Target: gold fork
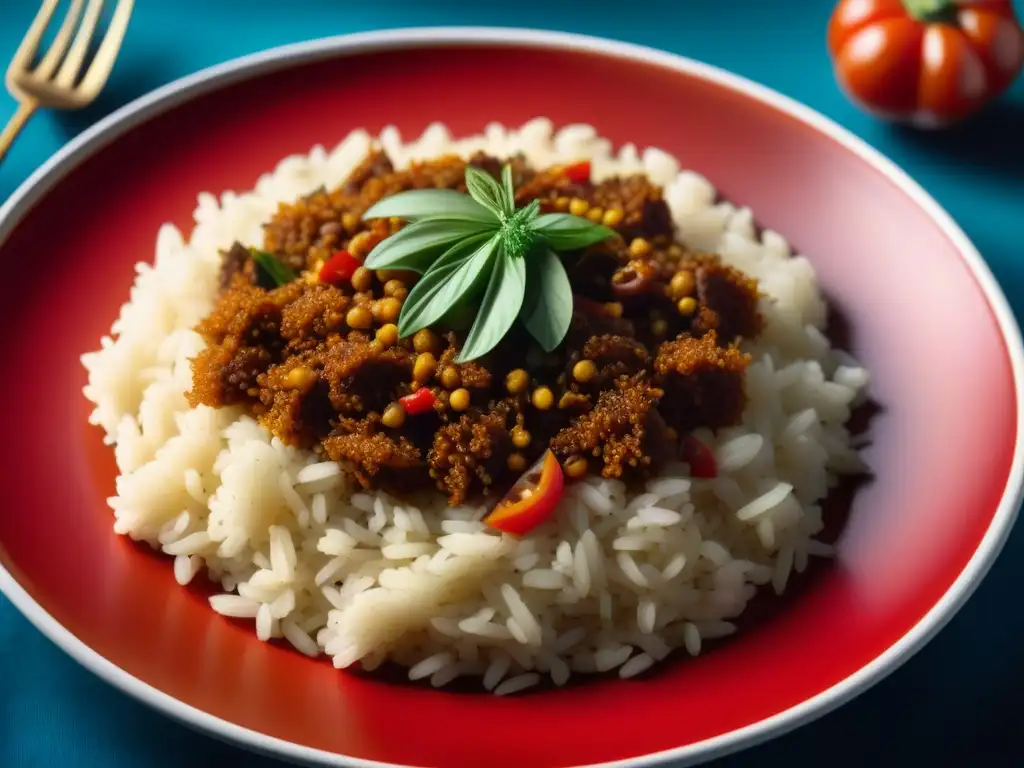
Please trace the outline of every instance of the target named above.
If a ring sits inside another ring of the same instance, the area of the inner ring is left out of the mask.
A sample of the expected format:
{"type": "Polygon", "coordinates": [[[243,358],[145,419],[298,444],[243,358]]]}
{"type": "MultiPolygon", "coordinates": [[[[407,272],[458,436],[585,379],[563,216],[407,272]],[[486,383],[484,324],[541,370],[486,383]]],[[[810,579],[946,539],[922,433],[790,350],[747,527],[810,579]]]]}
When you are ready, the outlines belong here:
{"type": "Polygon", "coordinates": [[[87,106],[96,98],[108,78],[121,45],[135,0],[118,0],[107,31],[100,43],[92,61],[82,74],[83,63],[103,7],[103,0],[88,0],[80,26],[78,22],[84,0],[71,0],[71,5],[51,45],[34,69],[32,63],[42,38],[56,10],[59,0],[45,0],[14,56],[6,73],[7,88],[19,103],[18,109],[0,134],[0,162],[31,116],[40,107],[73,110],[87,106]]]}

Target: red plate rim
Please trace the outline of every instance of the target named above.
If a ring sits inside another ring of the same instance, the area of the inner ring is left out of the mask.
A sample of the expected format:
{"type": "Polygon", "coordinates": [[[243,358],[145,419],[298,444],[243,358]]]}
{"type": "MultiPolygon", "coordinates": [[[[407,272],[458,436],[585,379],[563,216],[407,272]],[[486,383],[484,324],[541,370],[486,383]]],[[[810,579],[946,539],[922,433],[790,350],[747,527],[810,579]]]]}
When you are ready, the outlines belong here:
{"type": "MultiPolygon", "coordinates": [[[[780,735],[828,713],[893,672],[937,634],[970,597],[1004,547],[1024,496],[1024,351],[1021,332],[1005,296],[983,258],[954,220],[925,190],[885,156],[825,116],[773,90],[745,78],[686,57],[643,46],[590,36],[543,30],[491,27],[422,27],[351,34],[286,45],[227,61],[171,82],[123,106],[77,136],[38,168],[0,208],[0,244],[35,204],[80,163],[140,123],[211,90],[258,75],[322,59],[400,49],[479,44],[539,47],[609,55],[680,71],[762,103],[826,135],[881,173],[926,212],[956,247],[985,296],[994,315],[1011,362],[1017,405],[1016,441],[1009,478],[991,522],[976,551],[942,598],[903,636],[878,657],[833,687],[795,706],[743,728],[679,748],[600,765],[638,768],[674,760],[689,763],[713,759],[780,735]]],[[[87,669],[115,687],[179,722],[215,737],[288,760],[320,765],[396,768],[393,764],[349,757],[299,745],[245,728],[192,707],[132,676],[79,640],[31,598],[10,573],[0,564],[0,590],[35,627],[87,669]]]]}

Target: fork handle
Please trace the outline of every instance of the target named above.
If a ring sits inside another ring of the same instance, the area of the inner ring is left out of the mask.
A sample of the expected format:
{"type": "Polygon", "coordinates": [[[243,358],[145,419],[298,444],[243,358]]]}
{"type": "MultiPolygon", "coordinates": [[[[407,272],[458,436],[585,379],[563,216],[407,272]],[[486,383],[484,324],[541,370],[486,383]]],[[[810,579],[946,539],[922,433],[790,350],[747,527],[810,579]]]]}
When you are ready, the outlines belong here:
{"type": "Polygon", "coordinates": [[[40,105],[33,99],[27,99],[19,103],[18,109],[0,133],[0,161],[1,163],[17,136],[40,105]]]}

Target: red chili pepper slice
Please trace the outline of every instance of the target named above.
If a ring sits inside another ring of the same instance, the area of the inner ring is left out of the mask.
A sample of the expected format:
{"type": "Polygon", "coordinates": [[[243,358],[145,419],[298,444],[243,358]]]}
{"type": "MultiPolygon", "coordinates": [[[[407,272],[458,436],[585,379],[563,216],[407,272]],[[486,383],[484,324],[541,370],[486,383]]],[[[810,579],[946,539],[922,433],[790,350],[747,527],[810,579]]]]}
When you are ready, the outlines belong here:
{"type": "Polygon", "coordinates": [[[344,249],[333,254],[324,264],[319,273],[320,283],[335,284],[349,280],[361,263],[344,249]]]}
{"type": "Polygon", "coordinates": [[[591,174],[591,165],[590,161],[582,161],[566,166],[563,170],[563,175],[574,183],[581,184],[589,182],[591,174]]]}
{"type": "Polygon", "coordinates": [[[407,414],[412,415],[418,415],[432,410],[436,401],[436,397],[431,390],[425,387],[422,387],[415,392],[398,399],[407,414]]]}
{"type": "Polygon", "coordinates": [[[487,525],[497,530],[517,536],[522,536],[549,519],[563,495],[564,481],[563,471],[557,459],[551,451],[547,450],[537,463],[523,474],[508,493],[484,520],[487,525]]]}
{"type": "Polygon", "coordinates": [[[700,441],[691,435],[687,435],[682,438],[681,444],[682,450],[682,458],[690,467],[691,475],[696,478],[708,479],[718,477],[717,462],[711,450],[700,441]]]}

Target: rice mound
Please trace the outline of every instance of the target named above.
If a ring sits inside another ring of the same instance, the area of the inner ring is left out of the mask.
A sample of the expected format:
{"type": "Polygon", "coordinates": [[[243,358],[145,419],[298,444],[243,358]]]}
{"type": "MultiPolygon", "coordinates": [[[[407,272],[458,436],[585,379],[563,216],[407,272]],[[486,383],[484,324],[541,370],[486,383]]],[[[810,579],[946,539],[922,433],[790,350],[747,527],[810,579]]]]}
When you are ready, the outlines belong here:
{"type": "Polygon", "coordinates": [[[826,313],[811,264],[772,230],[756,235],[751,210],[716,201],[715,187],[664,152],[627,145],[616,151],[587,124],[555,130],[548,119],[534,119],[515,131],[492,123],[483,134],[455,141],[440,123],[409,144],[390,126],[377,139],[396,166],[452,152],[467,157],[479,149],[501,158],[520,151],[537,167],[590,157],[595,178],[641,171],[663,187],[681,241],[697,249],[712,250],[759,281],[766,324],[761,338],[743,348],[754,356],[744,384],[749,400],[741,426],[696,435],[713,449],[720,469],[717,479],[692,479],[685,464],[670,466],[639,490],[595,476],[569,486],[555,519],[518,541],[484,527],[482,506],[449,507],[441,494],[404,498],[352,489],[338,466],[280,442],[240,409],[188,408],[184,394],[191,386],[190,360],[205,344],[192,327],[211,309],[218,289],[219,251],[235,241],[261,242],[261,226],[281,202],[344,180],[376,141],[364,131],[354,131],[334,149],[285,158],[248,193],[200,194],[190,241],[169,223],[159,230],[154,264],[139,263],[131,296],[98,351],[82,356],[90,380],[83,393],[96,406],[89,420],[103,429],[118,461],[113,529],[173,556],[175,579],[184,586],[203,569],[225,590],[209,599],[215,612],[253,621],[260,640],[282,638],[307,656],[329,655],[338,669],[357,663],[370,670],[388,659],[408,668],[408,676],[442,686],[461,676],[475,676],[497,694],[515,693],[548,678],[562,686],[572,674],[617,671],[624,678],[641,673],[679,647],[696,656],[704,641],[732,634],[736,618],[761,586],[782,594],[792,573],[804,571],[810,557],[829,557],[832,548],[814,538],[823,529],[821,502],[840,474],[864,470],[845,424],[868,386],[868,372],[823,336],[826,313]]]}

